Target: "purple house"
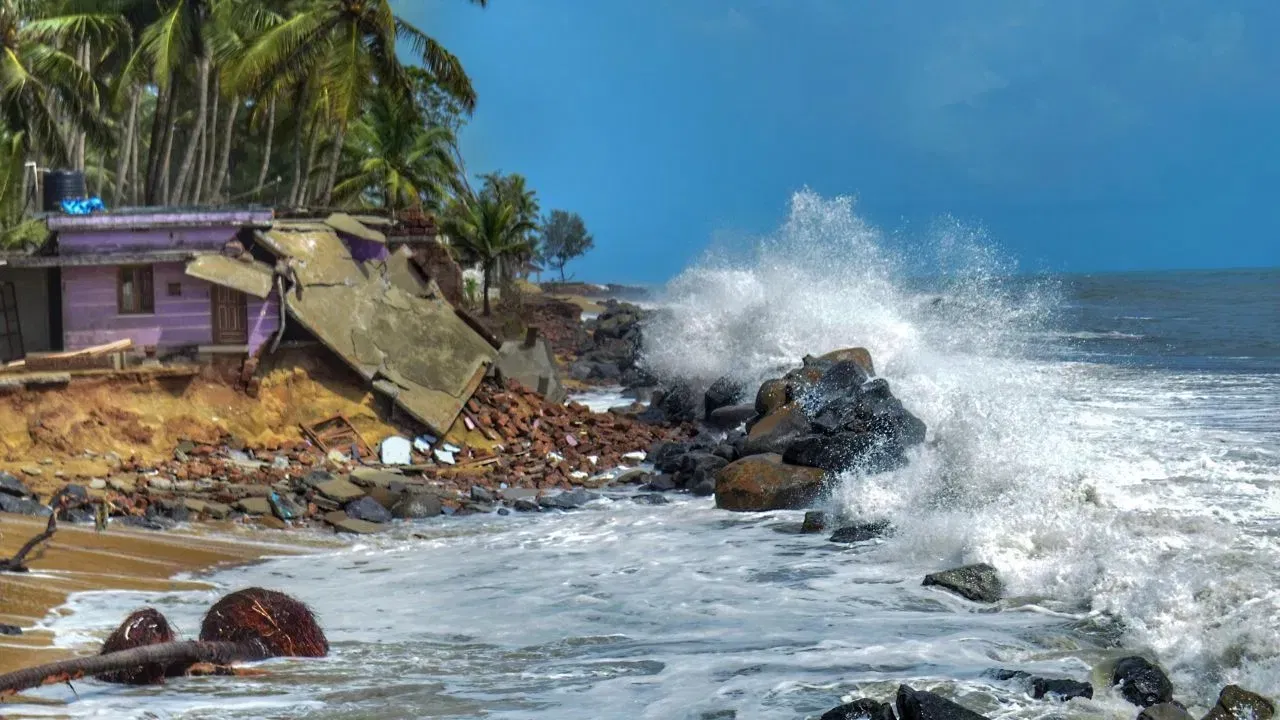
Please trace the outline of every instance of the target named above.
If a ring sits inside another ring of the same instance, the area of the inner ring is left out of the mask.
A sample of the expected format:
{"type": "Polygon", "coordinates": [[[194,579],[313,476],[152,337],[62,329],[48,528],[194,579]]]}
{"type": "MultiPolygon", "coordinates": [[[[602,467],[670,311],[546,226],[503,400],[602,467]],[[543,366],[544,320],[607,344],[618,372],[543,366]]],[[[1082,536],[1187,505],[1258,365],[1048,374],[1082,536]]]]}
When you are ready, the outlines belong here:
{"type": "Polygon", "coordinates": [[[158,356],[180,352],[204,355],[219,353],[252,355],[271,339],[280,326],[280,310],[270,255],[253,247],[253,231],[271,227],[272,213],[268,210],[201,210],[147,209],[81,216],[60,215],[48,217],[48,227],[55,236],[54,254],[6,258],[2,270],[28,290],[16,293],[18,315],[40,325],[41,310],[28,307],[47,297],[47,327],[20,330],[24,351],[53,350],[71,351],[131,338],[136,352],[153,348],[158,356]]]}

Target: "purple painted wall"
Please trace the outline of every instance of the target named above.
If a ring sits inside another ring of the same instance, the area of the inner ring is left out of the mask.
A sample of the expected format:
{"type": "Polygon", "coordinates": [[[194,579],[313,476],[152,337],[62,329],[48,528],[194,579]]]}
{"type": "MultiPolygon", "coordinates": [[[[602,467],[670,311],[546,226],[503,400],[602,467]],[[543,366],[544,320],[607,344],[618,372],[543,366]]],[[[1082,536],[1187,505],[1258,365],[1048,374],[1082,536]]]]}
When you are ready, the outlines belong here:
{"type": "Polygon", "coordinates": [[[135,231],[130,230],[82,231],[63,230],[58,234],[59,254],[68,255],[130,251],[168,249],[220,250],[226,242],[236,238],[239,227],[210,227],[206,228],[179,228],[135,231]]]}
{"type": "Polygon", "coordinates": [[[369,241],[339,233],[339,237],[346,243],[353,259],[358,262],[362,262],[373,259],[385,259],[389,254],[386,244],[369,241]]]}
{"type": "MultiPolygon", "coordinates": [[[[212,309],[211,284],[185,275],[183,263],[160,263],[153,265],[154,313],[143,315],[122,315],[118,313],[117,285],[118,271],[115,266],[65,267],[62,272],[63,288],[63,321],[65,350],[73,350],[132,337],[135,347],[150,346],[212,345],[212,309]],[[168,293],[171,282],[180,284],[180,296],[172,296],[168,293]]],[[[266,300],[247,296],[247,307],[250,353],[256,352],[278,329],[279,319],[278,298],[274,291],[266,300]]]]}

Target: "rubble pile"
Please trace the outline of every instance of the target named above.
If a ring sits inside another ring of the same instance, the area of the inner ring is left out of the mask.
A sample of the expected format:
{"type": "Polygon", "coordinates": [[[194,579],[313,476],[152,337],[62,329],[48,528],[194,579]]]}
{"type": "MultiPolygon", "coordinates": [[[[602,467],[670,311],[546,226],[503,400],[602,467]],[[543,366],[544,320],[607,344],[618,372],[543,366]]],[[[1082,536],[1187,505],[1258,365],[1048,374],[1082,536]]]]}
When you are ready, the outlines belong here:
{"type": "Polygon", "coordinates": [[[639,462],[649,446],[689,436],[689,427],[660,428],[609,413],[593,413],[583,405],[553,405],[517,383],[485,381],[447,438],[394,436],[383,441],[381,453],[361,454],[362,441],[324,449],[310,439],[252,448],[236,437],[225,436],[217,443],[182,441],[169,459],[159,462],[111,456],[111,472],[105,477],[73,477],[45,503],[16,476],[0,472],[0,510],[43,516],[56,511],[63,522],[112,523],[162,530],[185,521],[242,519],[270,528],[326,524],[341,532],[376,533],[393,519],[419,519],[440,515],[577,506],[591,498],[582,488],[599,488],[609,481],[607,470],[639,462]]]}

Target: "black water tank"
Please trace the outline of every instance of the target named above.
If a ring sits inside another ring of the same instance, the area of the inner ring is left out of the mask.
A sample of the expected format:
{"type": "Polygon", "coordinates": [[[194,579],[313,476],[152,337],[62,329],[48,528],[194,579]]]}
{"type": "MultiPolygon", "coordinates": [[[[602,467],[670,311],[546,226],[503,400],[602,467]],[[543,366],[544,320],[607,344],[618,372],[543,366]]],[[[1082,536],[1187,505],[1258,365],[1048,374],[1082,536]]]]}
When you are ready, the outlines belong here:
{"type": "Polygon", "coordinates": [[[86,195],[86,186],[83,172],[66,170],[50,170],[45,173],[44,183],[43,210],[47,212],[56,212],[61,210],[62,200],[84,198],[86,195]]]}

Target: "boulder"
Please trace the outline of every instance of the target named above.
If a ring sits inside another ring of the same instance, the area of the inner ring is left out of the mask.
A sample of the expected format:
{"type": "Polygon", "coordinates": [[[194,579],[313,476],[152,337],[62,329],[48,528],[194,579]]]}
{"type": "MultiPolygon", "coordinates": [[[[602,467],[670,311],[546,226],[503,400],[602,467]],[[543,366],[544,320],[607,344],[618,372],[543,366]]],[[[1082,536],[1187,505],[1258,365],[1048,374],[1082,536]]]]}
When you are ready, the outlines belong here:
{"type": "Polygon", "coordinates": [[[669,504],[670,500],[663,495],[655,493],[645,493],[632,496],[631,500],[638,504],[655,506],[669,504]]]}
{"type": "Polygon", "coordinates": [[[866,348],[858,347],[836,350],[825,354],[819,357],[819,361],[835,363],[847,361],[857,363],[867,375],[874,375],[875,371],[871,355],[866,348]]]}
{"type": "Polygon", "coordinates": [[[646,484],[641,489],[657,492],[665,492],[677,489],[677,485],[673,476],[668,474],[656,475],[646,484]]]}
{"type": "Polygon", "coordinates": [[[792,403],[784,406],[763,417],[753,426],[748,434],[743,450],[745,455],[751,455],[772,453],[781,455],[796,440],[809,434],[811,426],[804,412],[798,404],[792,403]]]}
{"type": "Polygon", "coordinates": [[[526,498],[516,498],[512,505],[513,509],[519,512],[540,512],[541,509],[537,501],[526,498]]]}
{"type": "Polygon", "coordinates": [[[553,495],[545,495],[539,498],[538,504],[543,507],[566,510],[579,508],[594,500],[599,499],[601,495],[580,488],[558,493],[553,495]]]}
{"type": "Polygon", "coordinates": [[[263,515],[271,515],[273,511],[267,497],[252,497],[240,500],[233,504],[233,508],[242,512],[248,515],[256,516],[263,515]]]}
{"type": "Polygon", "coordinates": [[[365,491],[342,477],[318,484],[315,487],[316,491],[325,497],[340,504],[344,504],[357,499],[365,495],[365,491]]]}
{"type": "Polygon", "coordinates": [[[997,570],[989,564],[979,563],[934,573],[926,576],[923,582],[923,586],[939,586],[973,601],[993,603],[1001,599],[1003,592],[1003,585],[997,570]]]}
{"type": "Polygon", "coordinates": [[[808,434],[794,439],[783,451],[784,460],[792,464],[818,468],[831,472],[839,472],[854,468],[870,473],[882,472],[898,468],[906,464],[905,449],[897,442],[879,436],[871,432],[838,432],[830,435],[808,434]]]}
{"type": "Polygon", "coordinates": [[[282,521],[290,521],[300,519],[306,515],[306,508],[299,503],[288,493],[273,492],[267,499],[272,509],[273,515],[282,521]]]}
{"type": "Polygon", "coordinates": [[[828,711],[821,716],[819,720],[895,720],[892,708],[887,704],[866,698],[862,698],[839,706],[828,711]]]}
{"type": "Polygon", "coordinates": [[[1075,698],[1084,698],[1089,699],[1093,698],[1093,688],[1090,683],[1066,679],[1049,679],[1037,677],[1031,680],[1032,695],[1036,699],[1042,699],[1047,698],[1061,701],[1065,701],[1075,698]]]}
{"type": "Polygon", "coordinates": [[[21,627],[15,625],[0,623],[0,635],[13,636],[23,635],[21,627]]]}
{"type": "Polygon", "coordinates": [[[1195,720],[1182,705],[1172,702],[1156,704],[1145,708],[1138,714],[1138,720],[1195,720]]]}
{"type": "Polygon", "coordinates": [[[1269,699],[1243,689],[1236,685],[1228,685],[1221,691],[1217,704],[1208,712],[1203,720],[1236,720],[1240,718],[1252,718],[1252,720],[1271,720],[1275,713],[1275,706],[1269,699]]]}
{"type": "Polygon", "coordinates": [[[232,508],[225,504],[217,502],[204,502],[203,513],[212,519],[219,520],[226,519],[231,514],[232,508]]]}
{"type": "Polygon", "coordinates": [[[686,383],[677,383],[672,386],[664,389],[661,393],[656,395],[651,407],[662,412],[667,422],[692,422],[696,420],[702,415],[693,391],[686,383]]]}
{"type": "Polygon", "coordinates": [[[148,505],[146,514],[148,518],[159,518],[179,523],[188,522],[190,518],[190,512],[182,502],[177,500],[158,499],[153,501],[148,505]]]}
{"type": "Polygon", "coordinates": [[[887,534],[890,528],[890,524],[886,519],[872,522],[855,524],[842,527],[836,530],[829,539],[831,542],[846,543],[864,542],[881,537],[887,534]]]}
{"type": "Polygon", "coordinates": [[[35,494],[20,480],[15,476],[7,472],[0,471],[0,493],[21,498],[34,498],[35,494]]]}
{"type": "Polygon", "coordinates": [[[5,493],[0,493],[0,512],[4,512],[24,515],[47,516],[52,512],[49,508],[28,497],[18,497],[5,493]]]}
{"type": "Polygon", "coordinates": [[[393,514],[372,498],[365,496],[347,503],[343,509],[349,518],[374,523],[386,523],[393,519],[393,514]]]}
{"type": "Polygon", "coordinates": [[[715,473],[730,463],[722,457],[708,452],[692,452],[682,457],[679,472],[688,478],[684,485],[691,486],[709,480],[714,481],[715,473]]]}
{"type": "Polygon", "coordinates": [[[828,520],[827,513],[820,511],[809,511],[805,513],[801,528],[801,533],[815,533],[822,532],[827,525],[828,520]]]}
{"type": "Polygon", "coordinates": [[[896,697],[897,715],[900,720],[987,720],[984,716],[936,694],[926,691],[917,691],[905,685],[900,685],[896,697]]]}
{"type": "Polygon", "coordinates": [[[433,493],[408,493],[401,497],[392,508],[391,513],[394,518],[412,520],[433,518],[441,514],[443,508],[439,497],[433,493]]]}
{"type": "Polygon", "coordinates": [[[764,417],[786,404],[787,400],[787,383],[783,380],[776,379],[765,381],[758,390],[754,404],[754,409],[757,415],[764,417]]]}
{"type": "Polygon", "coordinates": [[[380,533],[386,528],[386,524],[375,523],[348,517],[344,518],[335,518],[330,521],[337,533],[363,535],[380,533]]]}
{"type": "Polygon", "coordinates": [[[734,404],[742,394],[744,389],[741,383],[726,376],[715,381],[706,392],[704,396],[704,419],[710,420],[714,411],[734,404]]]}
{"type": "Polygon", "coordinates": [[[693,495],[699,497],[707,497],[713,495],[715,491],[716,484],[714,478],[707,478],[702,480],[694,482],[688,485],[689,492],[693,495]]]}
{"type": "Polygon", "coordinates": [[[1161,668],[1141,656],[1132,656],[1120,659],[1116,664],[1112,676],[1112,685],[1118,686],[1123,697],[1132,704],[1142,707],[1147,707],[1172,701],[1173,685],[1161,668]]]}
{"type": "Polygon", "coordinates": [[[745,512],[785,509],[803,509],[816,500],[824,490],[826,473],[816,469],[784,464],[779,454],[764,454],[747,457],[725,466],[717,472],[715,491],[717,507],[727,510],[745,512]]]}
{"type": "Polygon", "coordinates": [[[719,407],[709,413],[707,420],[710,425],[716,428],[727,430],[737,428],[756,416],[755,406],[751,404],[729,405],[719,407]]]}

